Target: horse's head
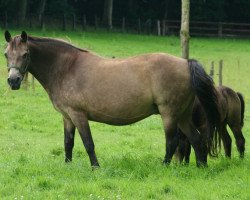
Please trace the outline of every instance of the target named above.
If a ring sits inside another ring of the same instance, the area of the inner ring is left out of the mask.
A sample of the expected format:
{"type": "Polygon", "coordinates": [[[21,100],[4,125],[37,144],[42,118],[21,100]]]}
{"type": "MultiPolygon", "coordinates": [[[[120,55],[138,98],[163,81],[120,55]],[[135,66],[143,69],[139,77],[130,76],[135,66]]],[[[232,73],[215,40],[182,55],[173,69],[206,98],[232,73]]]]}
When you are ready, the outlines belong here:
{"type": "Polygon", "coordinates": [[[27,42],[28,37],[26,32],[23,31],[21,35],[19,36],[15,36],[13,39],[8,31],[6,31],[5,34],[5,38],[7,42],[8,43],[4,54],[7,60],[7,66],[9,73],[9,75],[7,81],[11,88],[11,89],[16,90],[20,88],[21,83],[30,63],[30,57],[27,42]]]}

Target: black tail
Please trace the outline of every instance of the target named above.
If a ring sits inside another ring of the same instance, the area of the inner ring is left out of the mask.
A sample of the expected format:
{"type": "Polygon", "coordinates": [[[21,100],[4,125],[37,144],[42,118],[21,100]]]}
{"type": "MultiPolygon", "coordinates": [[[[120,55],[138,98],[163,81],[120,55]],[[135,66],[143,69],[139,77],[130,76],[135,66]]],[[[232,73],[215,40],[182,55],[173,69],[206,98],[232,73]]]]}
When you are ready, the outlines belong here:
{"type": "Polygon", "coordinates": [[[218,129],[219,127],[220,117],[218,109],[218,105],[217,94],[216,89],[215,89],[213,80],[210,77],[205,71],[200,63],[199,64],[196,60],[190,59],[189,61],[188,59],[190,69],[191,77],[191,84],[194,90],[206,113],[208,119],[210,131],[208,131],[208,134],[206,139],[208,150],[210,154],[211,155],[216,156],[218,152],[217,149],[218,141],[218,137],[216,134],[215,128],[218,129]]]}
{"type": "Polygon", "coordinates": [[[245,102],[242,94],[238,92],[237,93],[237,94],[240,100],[241,104],[241,124],[242,128],[244,125],[244,118],[245,106],[245,102]]]}

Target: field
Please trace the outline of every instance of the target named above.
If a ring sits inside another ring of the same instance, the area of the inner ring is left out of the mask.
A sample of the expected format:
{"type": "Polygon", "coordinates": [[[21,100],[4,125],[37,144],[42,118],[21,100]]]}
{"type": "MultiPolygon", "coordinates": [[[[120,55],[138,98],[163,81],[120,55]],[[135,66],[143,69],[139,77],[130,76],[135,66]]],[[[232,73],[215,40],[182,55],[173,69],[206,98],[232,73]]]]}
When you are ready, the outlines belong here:
{"type": "MultiPolygon", "coordinates": [[[[46,93],[37,81],[35,91],[22,89],[18,91],[11,91],[6,84],[7,71],[4,55],[0,56],[0,199],[121,199],[211,199],[215,200],[228,199],[250,199],[250,110],[250,92],[249,88],[250,82],[249,76],[250,72],[250,40],[236,39],[191,38],[191,57],[199,60],[209,72],[211,61],[216,61],[216,75],[218,70],[218,61],[222,58],[224,63],[223,74],[223,83],[244,94],[246,103],[245,124],[243,131],[246,139],[246,155],[243,161],[239,158],[233,141],[232,160],[226,159],[222,153],[217,159],[208,158],[208,168],[196,168],[193,151],[190,166],[180,165],[174,162],[168,167],[162,165],[165,146],[163,129],[161,120],[159,116],[153,116],[142,121],[128,126],[118,127],[91,122],[91,127],[97,154],[101,168],[91,171],[88,157],[78,134],[76,134],[73,162],[69,164],[64,164],[63,129],[61,115],[55,111],[46,93]]],[[[105,57],[126,57],[149,52],[166,52],[179,56],[180,52],[179,38],[173,36],[167,37],[146,36],[100,32],[78,32],[28,31],[28,34],[61,38],[66,40],[79,47],[87,48],[105,57]]],[[[2,53],[5,45],[4,37],[0,38],[2,53]]],[[[20,34],[16,31],[11,31],[13,35],[20,34]]],[[[219,76],[215,75],[216,84],[219,76]]],[[[0,30],[0,34],[3,36],[4,31],[0,30]]]]}

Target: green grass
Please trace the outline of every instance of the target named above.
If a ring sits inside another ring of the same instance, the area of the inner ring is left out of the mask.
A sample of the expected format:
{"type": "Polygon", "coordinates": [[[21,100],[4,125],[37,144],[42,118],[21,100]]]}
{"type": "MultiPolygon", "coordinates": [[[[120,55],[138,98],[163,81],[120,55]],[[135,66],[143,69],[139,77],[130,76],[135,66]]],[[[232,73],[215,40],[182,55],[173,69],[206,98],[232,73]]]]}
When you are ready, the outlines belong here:
{"type": "MultiPolygon", "coordinates": [[[[224,60],[223,76],[223,83],[244,94],[246,104],[245,125],[243,132],[246,138],[246,156],[244,160],[240,160],[234,144],[233,145],[233,156],[231,160],[226,159],[223,155],[216,159],[208,159],[209,167],[204,169],[196,168],[193,152],[191,158],[190,166],[182,166],[173,162],[170,166],[166,167],[161,164],[164,154],[165,145],[162,124],[159,116],[154,116],[132,125],[121,127],[110,126],[98,123],[90,122],[97,155],[102,168],[94,171],[91,170],[89,161],[79,136],[76,134],[73,162],[69,164],[64,164],[63,130],[61,115],[54,110],[46,93],[37,82],[35,91],[22,89],[18,91],[9,90],[6,82],[7,72],[4,56],[0,56],[0,199],[150,199],[234,199],[250,199],[250,148],[249,144],[250,138],[249,112],[250,100],[249,80],[250,68],[250,40],[231,39],[191,38],[191,57],[199,60],[208,72],[212,59],[216,62],[216,73],[218,69],[219,58],[224,60]]],[[[44,32],[30,31],[32,35],[62,38],[80,47],[87,48],[103,56],[110,57],[124,57],[151,52],[166,52],[179,56],[180,52],[179,38],[175,37],[161,37],[99,32],[58,32],[48,31],[44,32]]],[[[0,43],[3,50],[5,43],[2,36],[0,43]]],[[[20,32],[12,31],[14,35],[20,32]]]]}

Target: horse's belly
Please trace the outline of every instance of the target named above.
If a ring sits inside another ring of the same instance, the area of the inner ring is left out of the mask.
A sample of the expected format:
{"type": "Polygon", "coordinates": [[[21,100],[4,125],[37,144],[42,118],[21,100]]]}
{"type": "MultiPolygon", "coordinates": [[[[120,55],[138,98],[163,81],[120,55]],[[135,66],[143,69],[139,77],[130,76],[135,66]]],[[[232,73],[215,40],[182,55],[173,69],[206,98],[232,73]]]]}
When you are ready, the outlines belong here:
{"type": "Polygon", "coordinates": [[[92,121],[99,122],[111,125],[121,126],[124,125],[128,125],[137,122],[146,118],[155,113],[148,113],[141,116],[130,118],[123,118],[108,116],[100,116],[90,114],[88,117],[88,119],[92,121]]]}
{"type": "Polygon", "coordinates": [[[156,106],[150,106],[146,109],[142,109],[140,110],[135,108],[134,111],[132,108],[128,108],[123,110],[111,110],[113,111],[106,110],[100,111],[91,109],[93,110],[89,112],[88,113],[88,119],[92,121],[95,121],[112,125],[126,125],[131,124],[146,118],[153,114],[158,114],[158,110],[156,106]]]}

